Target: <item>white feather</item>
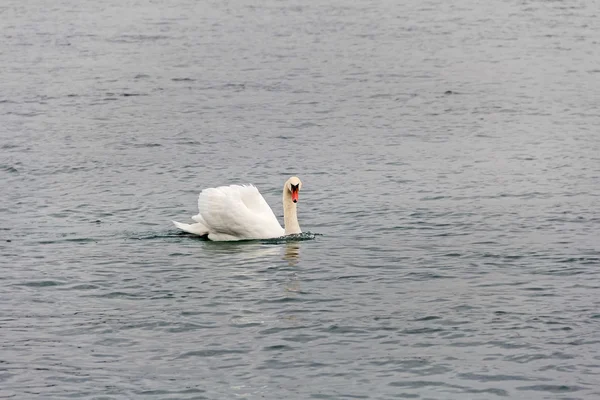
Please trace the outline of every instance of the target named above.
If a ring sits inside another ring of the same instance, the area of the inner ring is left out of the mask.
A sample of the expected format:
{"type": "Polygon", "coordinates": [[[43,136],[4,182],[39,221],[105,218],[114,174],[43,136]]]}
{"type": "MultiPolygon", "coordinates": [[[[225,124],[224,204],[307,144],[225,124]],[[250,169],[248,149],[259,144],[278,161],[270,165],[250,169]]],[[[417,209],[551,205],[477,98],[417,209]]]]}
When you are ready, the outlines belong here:
{"type": "Polygon", "coordinates": [[[172,221],[176,227],[186,232],[202,236],[204,236],[208,234],[208,230],[205,226],[205,225],[200,223],[192,224],[188,224],[180,223],[176,221],[172,221]]]}

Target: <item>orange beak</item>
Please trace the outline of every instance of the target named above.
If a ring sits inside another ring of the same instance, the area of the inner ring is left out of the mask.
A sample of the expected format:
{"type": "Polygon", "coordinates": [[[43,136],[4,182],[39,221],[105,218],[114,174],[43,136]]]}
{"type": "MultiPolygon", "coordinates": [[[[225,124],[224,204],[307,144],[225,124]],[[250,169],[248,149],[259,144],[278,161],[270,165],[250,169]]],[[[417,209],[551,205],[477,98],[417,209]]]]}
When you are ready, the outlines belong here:
{"type": "Polygon", "coordinates": [[[298,200],[298,196],[299,192],[298,188],[294,188],[296,189],[292,189],[291,194],[292,200],[295,204],[298,200]]]}

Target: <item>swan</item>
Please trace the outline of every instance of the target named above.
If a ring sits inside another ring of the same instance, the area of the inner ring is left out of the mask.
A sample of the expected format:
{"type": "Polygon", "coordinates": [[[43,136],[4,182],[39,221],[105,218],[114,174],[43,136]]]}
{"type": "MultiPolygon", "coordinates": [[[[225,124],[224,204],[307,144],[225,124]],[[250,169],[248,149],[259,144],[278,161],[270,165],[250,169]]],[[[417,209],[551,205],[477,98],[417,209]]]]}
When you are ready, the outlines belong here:
{"type": "Polygon", "coordinates": [[[234,185],[203,189],[199,195],[198,202],[199,213],[192,218],[196,223],[188,224],[172,221],[176,227],[186,232],[201,236],[207,236],[210,241],[229,241],[276,238],[288,235],[302,233],[297,218],[297,204],[299,192],[302,186],[300,179],[294,176],[288,179],[283,186],[283,198],[284,228],[281,227],[274,213],[256,187],[252,185],[234,185]]]}

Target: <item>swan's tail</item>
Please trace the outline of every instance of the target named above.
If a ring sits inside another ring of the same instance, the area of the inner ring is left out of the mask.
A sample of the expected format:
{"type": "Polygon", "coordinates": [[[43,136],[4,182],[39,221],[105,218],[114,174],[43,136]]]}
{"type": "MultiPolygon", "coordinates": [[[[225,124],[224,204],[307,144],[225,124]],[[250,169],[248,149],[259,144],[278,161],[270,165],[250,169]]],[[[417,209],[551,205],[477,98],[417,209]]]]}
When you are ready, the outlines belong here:
{"type": "Polygon", "coordinates": [[[172,221],[176,227],[186,232],[197,235],[201,236],[205,236],[209,233],[207,228],[206,228],[204,224],[200,223],[188,224],[181,223],[174,221],[172,221]]]}

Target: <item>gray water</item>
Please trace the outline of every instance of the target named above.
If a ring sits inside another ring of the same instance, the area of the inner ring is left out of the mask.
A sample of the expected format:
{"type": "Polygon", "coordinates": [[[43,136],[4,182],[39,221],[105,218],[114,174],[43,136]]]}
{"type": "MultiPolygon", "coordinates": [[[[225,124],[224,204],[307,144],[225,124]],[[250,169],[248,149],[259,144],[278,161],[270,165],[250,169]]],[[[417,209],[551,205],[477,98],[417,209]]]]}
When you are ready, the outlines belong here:
{"type": "Polygon", "coordinates": [[[6,0],[0,6],[0,187],[0,398],[31,399],[83,398],[88,399],[496,399],[597,399],[600,395],[600,137],[600,30],[596,29],[600,8],[592,1],[331,1],[165,1],[55,2],[6,0]],[[303,230],[317,234],[313,240],[214,244],[176,231],[169,220],[190,221],[201,188],[237,183],[255,183],[281,220],[281,187],[292,173],[303,180],[298,212],[303,230]]]}

